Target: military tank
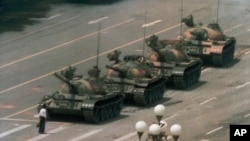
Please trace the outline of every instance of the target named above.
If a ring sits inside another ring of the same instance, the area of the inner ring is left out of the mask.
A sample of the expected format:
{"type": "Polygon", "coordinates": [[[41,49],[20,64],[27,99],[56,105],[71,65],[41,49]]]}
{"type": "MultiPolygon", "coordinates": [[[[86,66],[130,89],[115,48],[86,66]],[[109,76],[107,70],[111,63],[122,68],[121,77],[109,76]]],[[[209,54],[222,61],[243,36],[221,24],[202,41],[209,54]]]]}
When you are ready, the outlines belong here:
{"type": "Polygon", "coordinates": [[[90,78],[82,79],[80,75],[75,75],[76,67],[69,67],[68,69],[60,73],[56,72],[54,74],[57,78],[64,82],[60,90],[50,95],[45,95],[44,97],[38,105],[38,112],[43,104],[47,104],[48,117],[52,117],[55,114],[61,114],[78,115],[83,116],[86,122],[95,123],[107,120],[116,117],[120,114],[123,104],[123,96],[113,92],[109,92],[105,86],[104,79],[99,76],[100,71],[96,66],[88,71],[89,77],[90,78]]]}
{"type": "Polygon", "coordinates": [[[154,74],[163,76],[167,81],[167,83],[173,85],[175,88],[180,89],[184,89],[198,83],[200,77],[202,64],[202,60],[201,59],[188,56],[183,50],[182,47],[180,40],[158,40],[158,36],[154,35],[153,35],[145,40],[148,47],[152,49],[152,50],[147,52],[146,57],[153,65],[154,67],[154,74]]]}
{"type": "Polygon", "coordinates": [[[221,67],[230,62],[233,60],[234,56],[235,47],[236,41],[234,37],[228,37],[224,35],[218,23],[211,23],[207,25],[203,25],[202,23],[196,24],[194,24],[192,14],[187,17],[182,19],[182,22],[184,22],[188,28],[187,30],[183,32],[183,40],[184,38],[183,45],[188,55],[196,57],[200,57],[203,61],[204,63],[209,64],[213,63],[212,64],[217,67],[221,67]]]}
{"type": "Polygon", "coordinates": [[[133,103],[139,106],[147,106],[163,98],[165,87],[166,80],[161,77],[162,76],[151,75],[151,73],[150,64],[146,62],[144,57],[139,55],[130,55],[124,56],[123,60],[119,60],[119,56],[121,52],[116,50],[112,53],[108,54],[108,57],[110,61],[114,61],[114,64],[109,65],[105,66],[107,67],[107,72],[106,76],[107,84],[113,93],[121,93],[125,95],[125,103],[133,103]]]}

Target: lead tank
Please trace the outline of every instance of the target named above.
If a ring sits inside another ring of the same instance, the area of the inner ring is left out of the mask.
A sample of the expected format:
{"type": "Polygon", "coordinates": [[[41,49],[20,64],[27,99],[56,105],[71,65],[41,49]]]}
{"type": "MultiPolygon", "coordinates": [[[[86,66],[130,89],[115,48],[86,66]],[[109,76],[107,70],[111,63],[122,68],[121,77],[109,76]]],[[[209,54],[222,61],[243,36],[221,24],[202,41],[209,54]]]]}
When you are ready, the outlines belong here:
{"type": "Polygon", "coordinates": [[[125,95],[125,102],[128,103],[134,103],[139,106],[146,106],[158,101],[162,99],[165,91],[165,85],[166,81],[160,76],[158,76],[152,75],[151,66],[151,65],[146,62],[144,57],[139,55],[129,55],[125,56],[123,60],[119,60],[119,56],[121,52],[116,50],[112,53],[108,54],[108,57],[110,61],[114,61],[115,63],[111,65],[107,65],[107,75],[106,73],[107,84],[112,90],[112,92],[117,93],[121,93],[125,95]]]}
{"type": "Polygon", "coordinates": [[[147,52],[146,57],[153,65],[154,67],[154,74],[163,76],[167,81],[168,83],[173,85],[175,88],[180,89],[184,89],[198,83],[200,77],[201,71],[202,62],[203,61],[198,58],[191,57],[189,56],[183,51],[181,43],[179,40],[158,40],[158,36],[154,35],[152,35],[152,36],[146,39],[146,43],[152,50],[147,52]]]}
{"type": "Polygon", "coordinates": [[[199,57],[204,61],[202,62],[209,64],[213,63],[212,64],[217,67],[221,67],[230,62],[233,60],[234,56],[235,47],[236,41],[234,37],[228,37],[224,35],[218,23],[211,23],[207,25],[203,25],[202,23],[196,24],[194,24],[192,14],[187,17],[182,19],[182,22],[184,22],[188,28],[187,30],[183,32],[183,40],[184,38],[183,44],[186,49],[187,54],[195,57],[199,57]]]}
{"type": "Polygon", "coordinates": [[[45,95],[44,97],[38,105],[38,112],[43,104],[47,104],[48,117],[52,117],[55,114],[61,114],[78,115],[82,116],[87,122],[94,123],[107,120],[116,117],[120,114],[122,108],[123,102],[123,96],[116,93],[111,92],[107,90],[107,87],[105,87],[104,79],[99,77],[100,70],[96,67],[94,67],[88,71],[89,78],[83,79],[79,75],[75,75],[76,67],[69,67],[68,69],[60,73],[56,72],[54,74],[57,78],[64,82],[60,90],[50,95],[45,95]]]}

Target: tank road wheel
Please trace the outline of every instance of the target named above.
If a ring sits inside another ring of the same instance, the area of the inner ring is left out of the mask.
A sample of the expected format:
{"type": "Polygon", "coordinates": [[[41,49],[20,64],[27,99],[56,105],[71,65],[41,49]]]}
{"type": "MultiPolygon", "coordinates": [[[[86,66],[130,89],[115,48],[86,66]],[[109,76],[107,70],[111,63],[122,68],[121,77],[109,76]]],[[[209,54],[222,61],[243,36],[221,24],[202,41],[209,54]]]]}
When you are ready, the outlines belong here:
{"type": "Polygon", "coordinates": [[[96,122],[100,121],[100,116],[101,112],[100,114],[100,109],[98,108],[97,107],[94,111],[94,117],[96,122]]]}

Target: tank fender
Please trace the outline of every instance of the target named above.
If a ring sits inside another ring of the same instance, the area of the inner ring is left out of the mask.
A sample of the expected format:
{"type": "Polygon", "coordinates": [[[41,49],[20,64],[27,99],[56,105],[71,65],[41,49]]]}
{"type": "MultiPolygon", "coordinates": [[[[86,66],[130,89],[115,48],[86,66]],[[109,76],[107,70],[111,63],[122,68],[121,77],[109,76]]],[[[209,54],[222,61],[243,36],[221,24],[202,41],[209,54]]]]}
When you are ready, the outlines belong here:
{"type": "Polygon", "coordinates": [[[211,48],[211,53],[214,54],[221,54],[223,50],[223,47],[225,46],[221,45],[212,45],[211,48]]]}
{"type": "Polygon", "coordinates": [[[186,68],[184,67],[174,67],[172,71],[172,74],[175,76],[183,76],[186,68]]]}
{"type": "Polygon", "coordinates": [[[88,111],[93,110],[96,102],[95,100],[84,100],[82,106],[81,105],[83,112],[85,111],[88,111]]]}

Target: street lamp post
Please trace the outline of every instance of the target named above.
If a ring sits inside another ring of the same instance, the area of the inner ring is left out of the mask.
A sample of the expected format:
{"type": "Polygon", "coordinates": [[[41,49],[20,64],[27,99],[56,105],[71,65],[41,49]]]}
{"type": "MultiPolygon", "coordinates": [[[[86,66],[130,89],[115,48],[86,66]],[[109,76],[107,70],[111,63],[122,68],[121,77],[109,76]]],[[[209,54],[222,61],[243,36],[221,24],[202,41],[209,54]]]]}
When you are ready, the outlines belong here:
{"type": "MultiPolygon", "coordinates": [[[[170,135],[166,134],[167,127],[168,125],[166,121],[162,120],[161,120],[165,113],[165,106],[160,104],[156,106],[155,105],[154,112],[155,114],[158,122],[150,125],[148,131],[148,136],[145,141],[168,141],[169,137],[172,137],[176,141],[179,139],[182,129],[182,128],[179,124],[175,124],[170,127],[170,135]]],[[[135,126],[139,140],[140,141],[142,141],[141,138],[144,133],[146,130],[147,126],[146,122],[142,121],[138,121],[135,126]]]]}

